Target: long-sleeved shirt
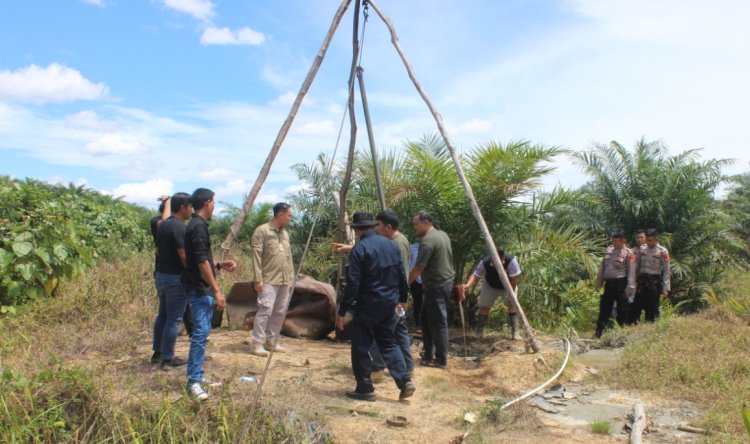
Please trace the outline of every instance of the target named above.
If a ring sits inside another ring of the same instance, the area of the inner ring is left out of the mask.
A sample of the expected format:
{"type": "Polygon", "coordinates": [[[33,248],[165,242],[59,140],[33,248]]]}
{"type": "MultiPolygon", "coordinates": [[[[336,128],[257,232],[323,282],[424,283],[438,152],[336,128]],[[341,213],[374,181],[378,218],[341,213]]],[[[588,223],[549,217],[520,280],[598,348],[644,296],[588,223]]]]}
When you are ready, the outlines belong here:
{"type": "Polygon", "coordinates": [[[350,253],[346,281],[346,289],[339,308],[339,315],[344,316],[349,308],[356,302],[358,315],[369,312],[375,312],[382,313],[386,310],[393,310],[397,302],[407,302],[408,288],[404,265],[399,251],[394,242],[371,231],[363,234],[350,253]]]}
{"type": "Polygon", "coordinates": [[[655,275],[660,275],[662,280],[662,291],[671,291],[671,283],[670,260],[669,254],[667,249],[658,243],[654,248],[650,248],[646,245],[642,245],[636,258],[638,274],[655,275]]]}
{"type": "Polygon", "coordinates": [[[251,245],[253,260],[254,279],[259,282],[275,285],[292,285],[294,277],[291,248],[287,230],[277,228],[272,221],[256,227],[252,237],[251,245]]]}
{"type": "Polygon", "coordinates": [[[606,250],[600,266],[595,286],[600,287],[605,280],[627,278],[627,289],[635,289],[636,283],[635,277],[636,271],[635,256],[629,248],[623,246],[619,249],[615,249],[611,244],[606,250]]]}

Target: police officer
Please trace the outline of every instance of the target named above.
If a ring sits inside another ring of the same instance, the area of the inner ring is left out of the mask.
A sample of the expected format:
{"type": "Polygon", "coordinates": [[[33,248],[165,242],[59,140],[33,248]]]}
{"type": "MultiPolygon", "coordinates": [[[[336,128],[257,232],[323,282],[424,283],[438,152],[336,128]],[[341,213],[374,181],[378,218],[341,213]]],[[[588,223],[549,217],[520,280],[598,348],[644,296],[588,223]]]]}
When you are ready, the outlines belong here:
{"type": "Polygon", "coordinates": [[[403,356],[395,337],[393,327],[396,323],[396,307],[400,300],[405,302],[408,295],[408,288],[404,264],[398,249],[392,241],[375,233],[373,229],[376,223],[371,213],[355,212],[350,225],[359,239],[349,255],[349,266],[347,272],[345,293],[340,305],[336,321],[336,327],[343,331],[345,314],[356,301],[356,308],[352,326],[352,342],[351,355],[353,370],[357,384],[355,390],[345,394],[348,398],[373,402],[376,398],[371,377],[372,365],[369,352],[374,340],[392,376],[401,391],[399,399],[405,399],[413,395],[415,388],[407,371],[403,356]]]}
{"type": "Polygon", "coordinates": [[[641,311],[645,311],[646,322],[654,322],[659,316],[660,296],[667,297],[671,288],[670,258],[668,250],[658,243],[658,233],[656,229],[647,229],[646,234],[645,245],[641,245],[636,260],[638,290],[631,308],[629,322],[636,325],[640,319],[641,311]]]}
{"type": "MultiPolygon", "coordinates": [[[[490,255],[488,255],[479,262],[464,287],[468,292],[480,278],[485,277],[478,301],[479,313],[475,330],[477,336],[481,336],[488,321],[489,313],[498,296],[502,295],[508,311],[511,331],[511,339],[516,340],[521,339],[518,330],[518,319],[515,306],[510,303],[509,294],[505,289],[490,255]]],[[[503,267],[513,288],[517,291],[518,278],[521,274],[521,269],[515,257],[498,248],[497,251],[503,263],[503,267]]]]}
{"type": "Polygon", "coordinates": [[[611,316],[613,305],[617,304],[617,314],[616,318],[618,325],[622,326],[627,322],[628,312],[628,298],[634,294],[636,285],[635,277],[636,271],[635,257],[630,248],[626,247],[624,234],[620,229],[612,233],[612,245],[608,246],[602,260],[596,282],[596,290],[604,286],[604,292],[600,300],[599,315],[597,321],[595,337],[600,338],[611,316]]]}

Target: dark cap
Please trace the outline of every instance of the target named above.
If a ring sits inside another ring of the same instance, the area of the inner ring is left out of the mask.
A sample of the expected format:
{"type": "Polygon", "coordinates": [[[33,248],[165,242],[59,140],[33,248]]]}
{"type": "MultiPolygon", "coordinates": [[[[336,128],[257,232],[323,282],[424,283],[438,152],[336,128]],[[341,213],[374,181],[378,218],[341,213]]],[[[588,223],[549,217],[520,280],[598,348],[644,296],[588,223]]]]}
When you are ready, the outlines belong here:
{"type": "Polygon", "coordinates": [[[354,212],[352,219],[352,223],[349,225],[353,228],[364,228],[376,226],[376,222],[372,214],[368,212],[354,212]]]}

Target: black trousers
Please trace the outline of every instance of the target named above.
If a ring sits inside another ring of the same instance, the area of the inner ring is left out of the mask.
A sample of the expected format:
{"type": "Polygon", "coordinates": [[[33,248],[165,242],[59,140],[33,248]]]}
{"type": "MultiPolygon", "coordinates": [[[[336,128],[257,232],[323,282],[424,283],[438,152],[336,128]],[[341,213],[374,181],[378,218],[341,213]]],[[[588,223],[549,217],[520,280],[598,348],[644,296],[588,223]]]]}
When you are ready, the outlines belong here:
{"type": "Polygon", "coordinates": [[[413,303],[413,313],[415,324],[418,328],[421,324],[421,315],[423,299],[423,285],[415,281],[410,284],[410,291],[412,295],[413,303]]]}
{"type": "Polygon", "coordinates": [[[637,290],[634,301],[631,307],[629,315],[629,322],[632,324],[638,324],[640,320],[641,312],[645,311],[645,316],[646,322],[654,322],[659,316],[660,298],[662,291],[662,284],[661,275],[657,275],[639,274],[638,279],[637,290]]]}
{"type": "Polygon", "coordinates": [[[448,349],[448,335],[447,304],[448,298],[452,290],[452,282],[447,283],[439,286],[425,288],[422,312],[422,321],[423,341],[424,349],[422,359],[429,359],[435,358],[438,364],[443,365],[447,365],[448,349]]]}
{"type": "Polygon", "coordinates": [[[597,329],[605,329],[611,316],[612,309],[615,302],[617,302],[617,316],[616,318],[618,325],[622,326],[627,322],[628,314],[628,308],[629,304],[625,296],[625,292],[627,284],[627,278],[622,278],[618,279],[611,279],[605,280],[604,287],[604,293],[600,299],[599,314],[597,322],[597,329]]]}
{"type": "Polygon", "coordinates": [[[396,341],[393,327],[396,321],[396,315],[393,306],[381,313],[362,313],[359,306],[351,325],[352,344],[351,351],[352,368],[357,382],[356,391],[362,393],[368,393],[375,390],[371,379],[372,363],[369,353],[374,341],[390,373],[399,388],[402,388],[409,378],[401,349],[396,341]]]}

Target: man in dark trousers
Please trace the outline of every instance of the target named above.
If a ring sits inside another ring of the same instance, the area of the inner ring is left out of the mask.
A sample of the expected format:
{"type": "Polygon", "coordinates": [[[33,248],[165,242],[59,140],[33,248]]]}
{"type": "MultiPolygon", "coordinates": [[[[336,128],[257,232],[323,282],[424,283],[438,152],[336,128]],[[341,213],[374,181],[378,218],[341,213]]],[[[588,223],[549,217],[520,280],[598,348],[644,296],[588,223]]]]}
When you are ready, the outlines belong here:
{"type": "Polygon", "coordinates": [[[627,322],[629,307],[628,299],[634,295],[636,282],[635,277],[636,266],[635,257],[631,249],[627,247],[624,234],[620,229],[612,233],[612,244],[606,248],[604,256],[601,263],[596,281],[596,290],[604,286],[604,292],[600,300],[600,305],[596,328],[595,338],[600,338],[609,321],[615,302],[617,307],[617,322],[621,327],[627,322]]]}
{"type": "Polygon", "coordinates": [[[455,276],[453,262],[451,242],[447,234],[436,227],[430,214],[424,211],[420,211],[413,217],[413,225],[417,236],[421,238],[419,251],[416,264],[409,274],[409,283],[414,282],[419,275],[422,279],[424,290],[421,325],[423,333],[423,342],[424,348],[421,360],[421,365],[434,365],[439,368],[447,367],[448,347],[447,304],[448,298],[451,294],[455,276]]]}
{"type": "Polygon", "coordinates": [[[187,299],[182,280],[182,274],[186,266],[186,258],[184,244],[184,222],[190,218],[193,210],[189,193],[177,193],[166,201],[170,206],[171,216],[158,224],[156,239],[157,251],[157,262],[155,276],[159,305],[158,314],[154,323],[153,342],[154,353],[152,360],[160,358],[163,371],[186,364],[186,360],[176,357],[174,351],[176,339],[179,332],[179,325],[182,321],[187,305],[187,299]]]}
{"type": "Polygon", "coordinates": [[[351,328],[352,334],[351,358],[354,375],[357,382],[356,390],[346,393],[347,397],[359,400],[372,401],[376,398],[371,378],[372,364],[369,352],[374,339],[390,373],[401,391],[399,399],[405,399],[413,395],[415,388],[407,371],[401,350],[396,342],[393,327],[395,323],[396,309],[399,299],[406,300],[408,293],[405,270],[399,251],[392,241],[375,233],[373,229],[376,224],[372,214],[364,212],[354,212],[351,226],[359,240],[350,253],[346,281],[346,287],[336,319],[336,326],[342,331],[344,327],[344,317],[348,309],[356,302],[356,308],[351,328]]]}
{"type": "Polygon", "coordinates": [[[629,321],[632,325],[640,322],[641,311],[645,311],[646,322],[654,322],[659,316],[660,298],[668,296],[671,289],[670,255],[667,249],[658,243],[658,230],[649,228],[646,232],[646,243],[640,246],[638,254],[635,259],[637,272],[637,282],[638,290],[630,310],[629,321]]]}
{"type": "Polygon", "coordinates": [[[190,199],[195,211],[185,231],[185,248],[187,259],[187,266],[184,276],[185,285],[195,326],[191,342],[187,365],[187,389],[189,396],[193,399],[201,401],[209,398],[201,384],[206,384],[203,368],[206,352],[207,340],[211,327],[214,298],[218,310],[223,310],[227,302],[215,278],[215,270],[235,271],[236,265],[233,261],[215,262],[212,254],[211,241],[208,229],[208,221],[211,220],[215,205],[214,192],[204,188],[197,188],[190,199]]]}

